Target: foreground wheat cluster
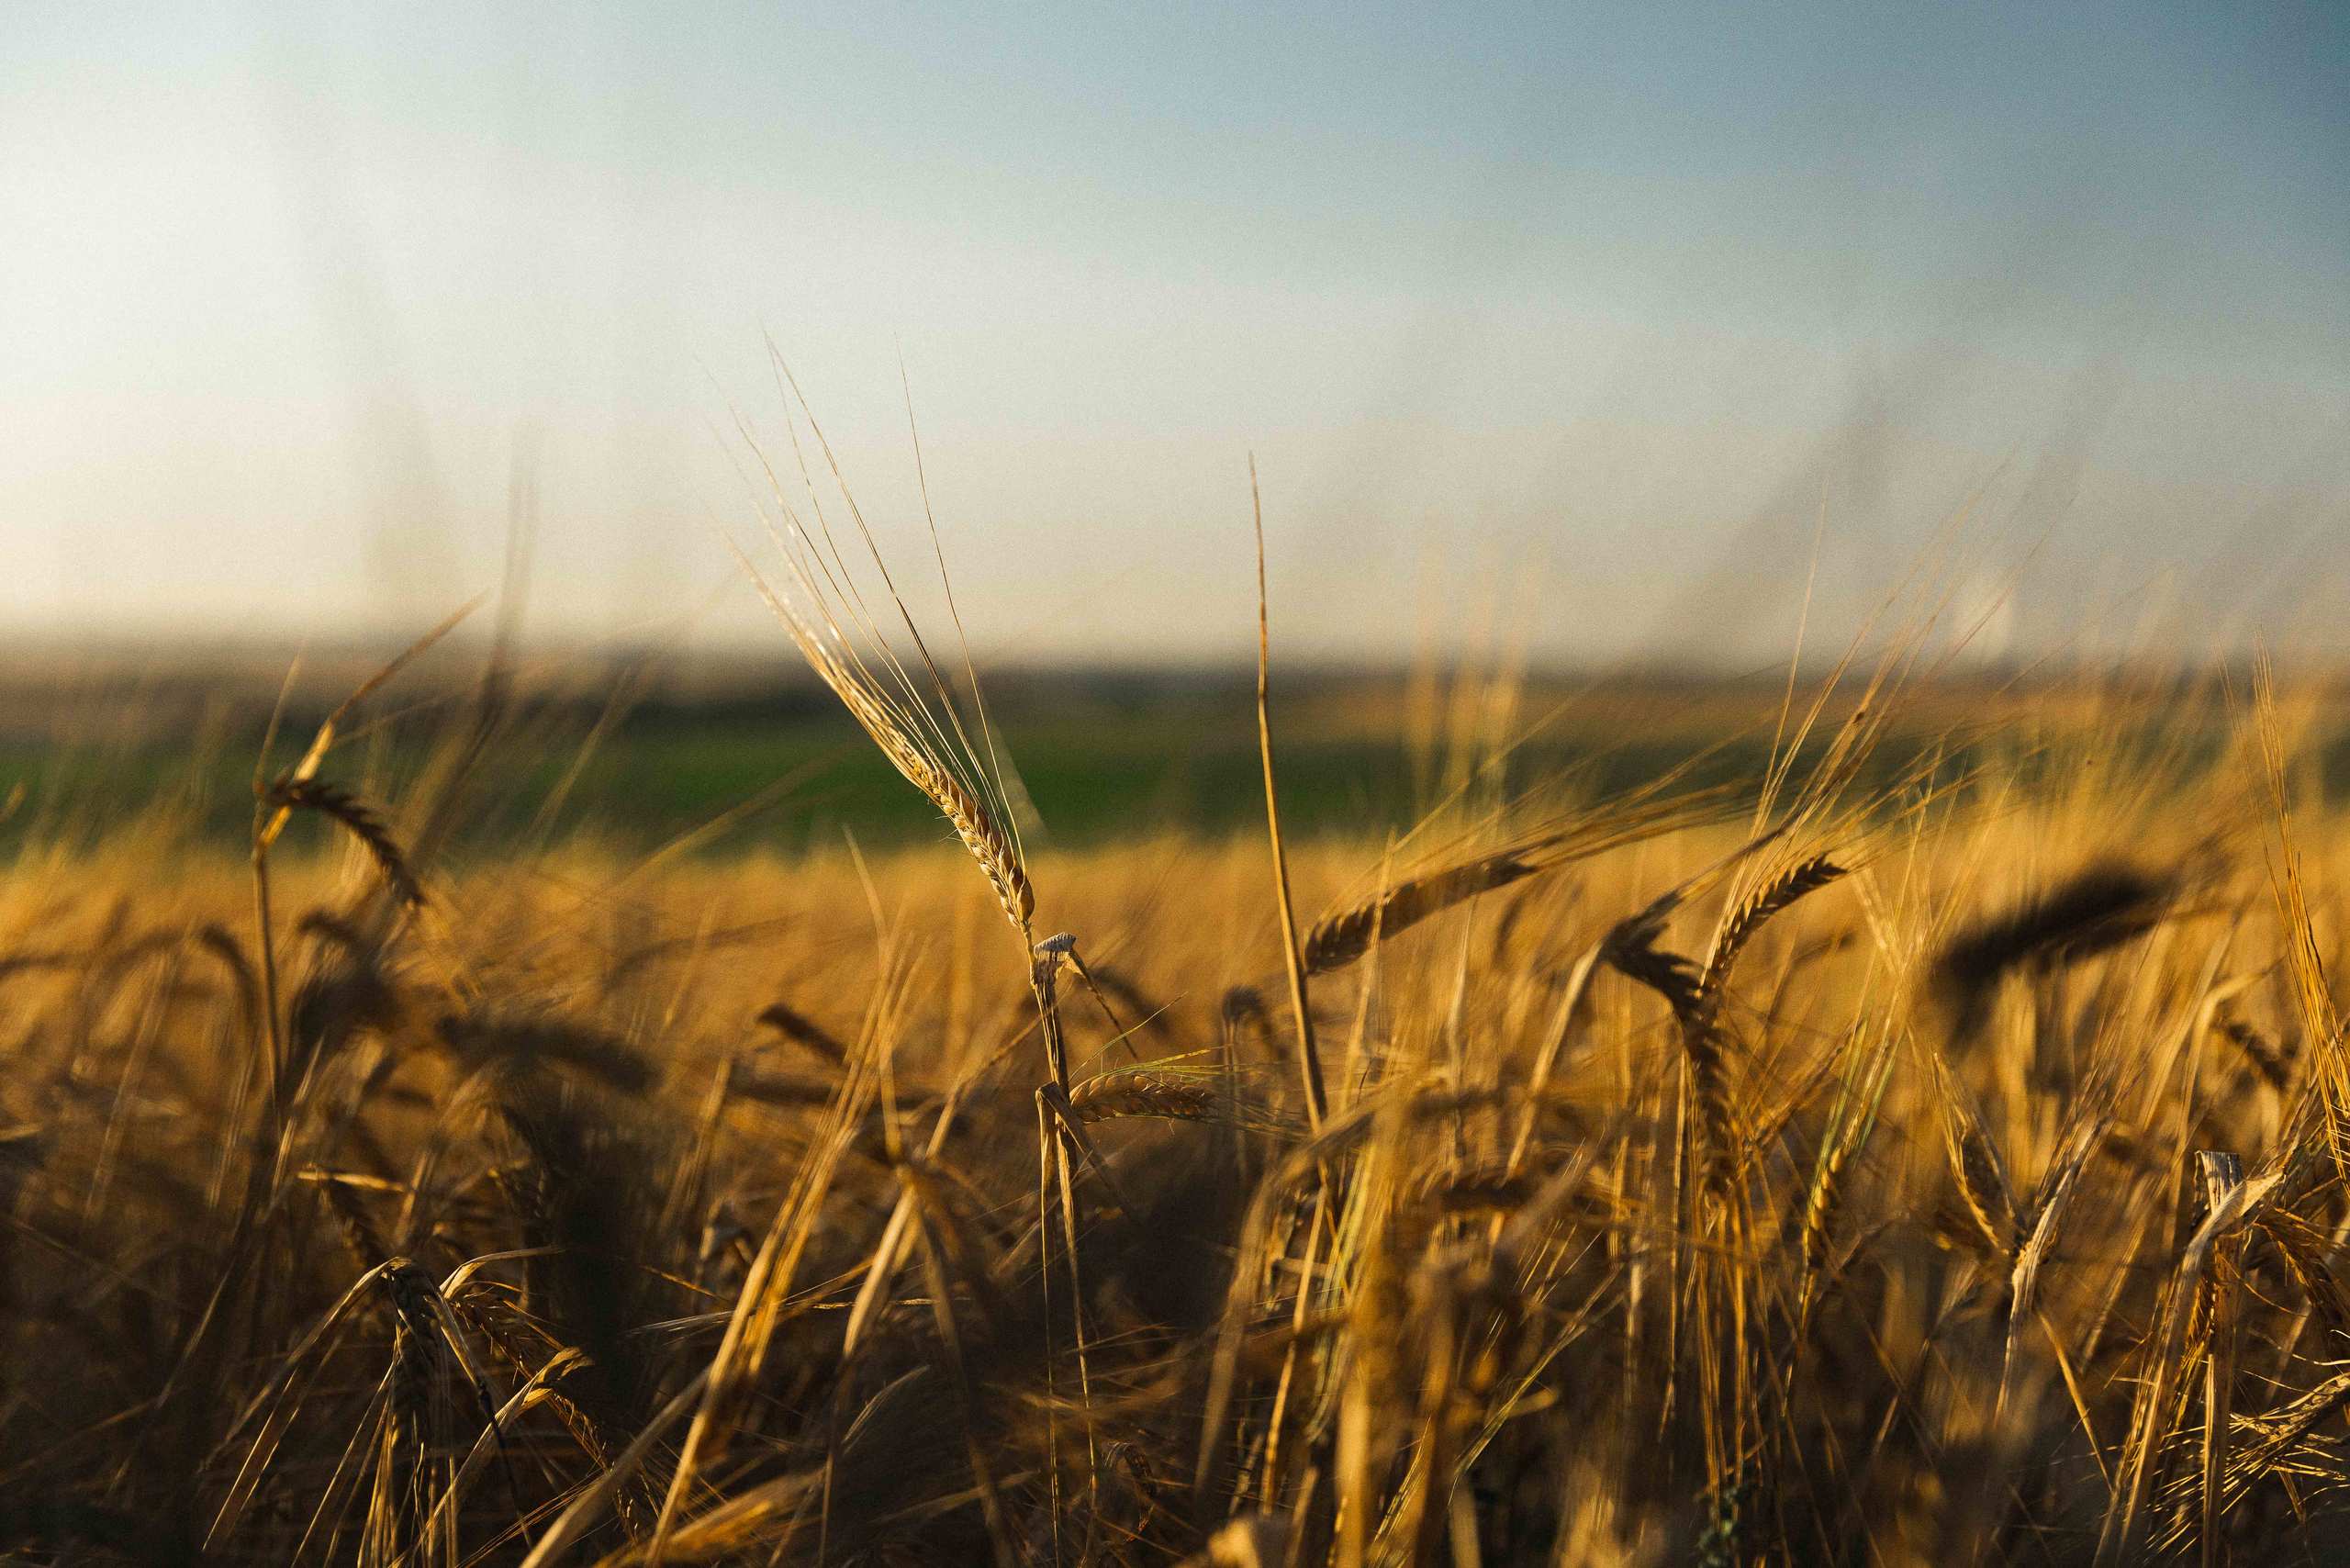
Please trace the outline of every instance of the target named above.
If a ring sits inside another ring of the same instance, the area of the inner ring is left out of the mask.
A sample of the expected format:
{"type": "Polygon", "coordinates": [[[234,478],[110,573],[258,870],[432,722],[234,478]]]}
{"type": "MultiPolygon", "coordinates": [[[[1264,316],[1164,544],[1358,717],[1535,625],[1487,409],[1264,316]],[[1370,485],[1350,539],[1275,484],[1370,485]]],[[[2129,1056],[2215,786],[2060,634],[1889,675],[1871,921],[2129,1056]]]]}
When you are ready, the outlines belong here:
{"type": "Polygon", "coordinates": [[[2072,1561],[2337,1549],[2350,1304],[2339,1277],[2344,1138],[2335,822],[2292,812],[2292,725],[2267,705],[2217,762],[2141,756],[2125,780],[2091,767],[2099,738],[2037,786],[1851,785],[1875,710],[1821,718],[1805,765],[1758,798],[1659,791],[1405,844],[1298,846],[1299,970],[1326,1101],[1306,1093],[1264,845],[1151,841],[974,873],[956,848],[859,859],[616,865],[576,854],[453,871],[426,859],[463,769],[443,770],[397,816],[322,784],[265,786],[261,814],[325,812],[352,853],[277,868],[264,953],[247,868],[140,846],[26,857],[0,889],[9,1036],[0,1313],[0,1527],[27,1562],[1622,1562],[2072,1561]],[[1030,890],[1069,938],[1019,939],[1030,890]]]}
{"type": "MultiPolygon", "coordinates": [[[[259,775],[249,862],[132,833],[95,847],[34,842],[0,883],[0,993],[11,1048],[0,1115],[0,1548],[27,1562],[1347,1564],[2128,1562],[2350,1551],[2338,1494],[2349,1415],[2349,1065],[2331,980],[2343,969],[2342,838],[2312,764],[2322,696],[2086,689],[2026,710],[2011,734],[1881,756],[1918,674],[1915,647],[1785,693],[1760,775],[1595,797],[1575,779],[1511,779],[1507,725],[1463,725],[1409,834],[1284,844],[1157,838],[1033,858],[974,678],[957,685],[914,629],[870,618],[823,523],[778,509],[787,575],[771,597],[805,657],[959,843],[895,856],[620,862],[580,848],[461,864],[446,849],[515,711],[498,660],[423,775],[398,784],[338,769],[364,687],[290,767],[259,775]],[[294,857],[281,835],[305,818],[349,854],[294,857]]],[[[1257,718],[1273,802],[1279,754],[1262,679],[1257,718]]]]}

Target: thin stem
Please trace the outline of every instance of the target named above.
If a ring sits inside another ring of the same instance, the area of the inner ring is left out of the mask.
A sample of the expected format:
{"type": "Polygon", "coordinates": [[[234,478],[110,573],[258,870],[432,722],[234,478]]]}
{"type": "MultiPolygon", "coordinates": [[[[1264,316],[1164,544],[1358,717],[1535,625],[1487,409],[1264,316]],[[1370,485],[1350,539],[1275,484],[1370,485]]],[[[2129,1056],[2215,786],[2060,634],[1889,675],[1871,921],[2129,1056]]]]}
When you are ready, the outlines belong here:
{"type": "Polygon", "coordinates": [[[1249,462],[1259,594],[1259,641],[1257,690],[1257,708],[1269,826],[1289,990],[1296,1025],[1300,1071],[1305,1093],[1310,1131],[1318,1136],[1326,1114],[1326,1097],[1316,1048],[1279,818],[1270,711],[1270,633],[1261,502],[1253,454],[1249,462]]]}
{"type": "Polygon", "coordinates": [[[284,1101],[285,1050],[280,1013],[266,844],[257,839],[252,856],[261,981],[270,1115],[270,1144],[274,1148],[283,1132],[286,1110],[284,1101]]]}

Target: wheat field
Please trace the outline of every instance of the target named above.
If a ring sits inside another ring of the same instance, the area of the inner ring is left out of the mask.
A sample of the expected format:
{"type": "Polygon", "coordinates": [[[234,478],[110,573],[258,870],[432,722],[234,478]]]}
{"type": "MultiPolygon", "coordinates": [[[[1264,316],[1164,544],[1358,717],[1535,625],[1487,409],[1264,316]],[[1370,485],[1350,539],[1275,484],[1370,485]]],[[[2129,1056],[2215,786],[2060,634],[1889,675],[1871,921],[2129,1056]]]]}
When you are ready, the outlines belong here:
{"type": "MultiPolygon", "coordinates": [[[[2350,843],[2323,799],[2328,689],[2259,669],[2208,687],[2119,672],[2043,682],[1986,731],[1921,680],[1915,643],[1790,686],[1764,719],[1770,763],[1755,777],[1594,795],[1578,778],[1498,782],[1522,722],[1502,680],[1455,694],[1412,831],[1203,838],[1136,827],[1102,848],[1032,852],[973,682],[796,577],[774,597],[812,666],[942,820],[935,847],[769,857],[621,856],[580,845],[484,860],[446,850],[510,710],[495,669],[413,778],[375,778],[340,737],[382,694],[375,682],[257,776],[250,854],[207,852],[158,817],[91,842],[32,838],[0,881],[0,981],[10,1053],[0,1111],[0,1544],[24,1562],[1401,1564],[2327,1561],[2350,1546],[2337,1496],[2350,1418],[2350,1302],[2336,1261],[2350,1226],[2350,1070],[2337,1002],[2350,843]],[[1889,726],[1923,707],[1950,741],[1872,767],[1889,726]],[[297,852],[285,825],[316,819],[330,847],[297,852]]],[[[1280,707],[1268,680],[1256,716],[1277,802],[1280,707]]]]}

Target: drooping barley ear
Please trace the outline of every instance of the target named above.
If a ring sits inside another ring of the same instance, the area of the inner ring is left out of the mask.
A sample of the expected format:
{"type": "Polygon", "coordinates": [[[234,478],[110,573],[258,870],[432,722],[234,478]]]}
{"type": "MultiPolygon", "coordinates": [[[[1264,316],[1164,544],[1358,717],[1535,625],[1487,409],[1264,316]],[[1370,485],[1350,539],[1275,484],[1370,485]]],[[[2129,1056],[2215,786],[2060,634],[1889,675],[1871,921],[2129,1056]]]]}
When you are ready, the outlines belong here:
{"type": "Polygon", "coordinates": [[[1671,904],[1662,900],[1613,927],[1598,946],[1602,958],[1617,971],[1658,993],[1671,1008],[1690,1069],[1707,1148],[1706,1174],[1710,1184],[1729,1176],[1737,1146],[1725,1058],[1700,987],[1700,971],[1689,958],[1656,946],[1664,919],[1677,901],[1671,904]]]}
{"type": "Polygon", "coordinates": [[[314,811],[339,823],[364,847],[393,894],[411,908],[422,905],[425,894],[397,842],[379,818],[346,789],[318,778],[297,778],[288,775],[267,787],[263,803],[283,809],[314,811]]]}
{"type": "Polygon", "coordinates": [[[1125,1069],[1095,1075],[1073,1087],[1069,1100],[1080,1120],[1090,1123],[1119,1118],[1140,1117],[1203,1121],[1216,1120],[1223,1095],[1215,1081],[1201,1076],[1155,1072],[1140,1069],[1125,1069]]]}
{"type": "Polygon", "coordinates": [[[1456,1173],[1435,1172],[1419,1182],[1413,1197],[1440,1215],[1508,1215],[1524,1206],[1536,1193],[1539,1186],[1533,1174],[1524,1170],[1513,1171],[1502,1166],[1474,1168],[1456,1173]]]}
{"type": "Polygon", "coordinates": [[[1542,868],[1511,851],[1487,856],[1422,877],[1401,881],[1366,902],[1321,919],[1309,931],[1303,946],[1307,973],[1326,973],[1352,964],[1368,951],[1375,940],[1387,940],[1434,914],[1484,891],[1509,885],[1542,868]]]}
{"type": "Polygon", "coordinates": [[[2044,893],[1963,928],[1942,946],[1930,964],[1931,986],[1948,1012],[1953,1039],[1969,1038],[1986,1019],[1992,988],[2006,974],[2023,966],[2056,967],[2082,961],[2121,945],[2149,930],[2162,919],[2177,890],[2177,879],[2116,862],[2100,861],[2044,893]]]}
{"type": "MultiPolygon", "coordinates": [[[[856,503],[843,483],[839,493],[865,550],[865,572],[851,570],[816,495],[801,454],[812,525],[803,525],[769,467],[776,511],[766,520],[789,577],[779,594],[738,549],[737,557],[811,668],[898,771],[940,811],[979,868],[1029,958],[1031,980],[1051,1080],[1038,1096],[1039,1162],[1058,1174],[1062,1234],[1072,1290],[1080,1399],[1091,1406],[1071,1156],[1081,1148],[1082,1128],[1070,1114],[1055,1135],[1046,1096],[1065,1112],[1070,1078],[1055,988],[1060,954],[1037,952],[1032,927],[1035,901],[985,706],[966,642],[963,665],[976,711],[979,745],[963,721],[960,706],[898,589],[856,503]],[[912,652],[902,660],[867,607],[860,576],[875,576],[912,652]]],[[[657,1558],[687,1490],[705,1432],[716,1429],[706,1400],[662,1508],[654,1551],[657,1558]]],[[[901,1193],[867,1281],[886,1282],[895,1270],[918,1218],[911,1193],[901,1193]]],[[[773,354],[779,382],[789,385],[837,484],[840,470],[789,368],[773,354]]],[[[866,1291],[851,1313],[843,1352],[856,1342],[878,1296],[866,1291]]],[[[961,629],[933,521],[932,536],[959,637],[961,629]]],[[[1039,1226],[1040,1255],[1048,1251],[1049,1227],[1039,1226]]]]}
{"type": "Polygon", "coordinates": [[[982,800],[901,719],[902,708],[886,703],[856,681],[858,678],[822,651],[810,652],[811,644],[803,642],[801,651],[899,772],[940,810],[986,877],[1009,921],[1026,939],[1035,908],[1034,894],[1017,843],[998,825],[998,819],[982,800]]]}
{"type": "MultiPolygon", "coordinates": [[[[844,663],[826,642],[839,643],[839,625],[808,629],[783,600],[768,594],[768,602],[785,620],[805,659],[905,780],[929,798],[980,867],[1007,919],[1024,939],[1037,904],[1019,847],[975,790],[965,784],[925,707],[918,718],[901,701],[871,685],[873,674],[858,664],[844,663]]],[[[963,767],[979,767],[973,758],[963,767]]]]}
{"type": "MultiPolygon", "coordinates": [[[[1002,790],[968,736],[946,680],[938,671],[904,606],[890,589],[928,677],[926,694],[889,646],[878,627],[866,617],[836,549],[826,561],[788,510],[777,535],[797,597],[782,595],[738,552],[755,587],[784,625],[811,669],[834,694],[897,770],[941,812],[987,878],[1008,920],[1028,944],[1035,902],[1017,837],[1002,825],[1010,817],[1002,790]],[[852,645],[845,619],[867,651],[852,645]]],[[[868,536],[868,552],[887,585],[889,575],[868,536]]]]}
{"type": "Polygon", "coordinates": [[[933,767],[921,773],[901,764],[901,771],[937,803],[964,844],[977,860],[1012,924],[1025,935],[1035,910],[1034,893],[1017,849],[976,795],[961,785],[952,775],[933,767]]]}
{"type": "Polygon", "coordinates": [[[252,778],[255,803],[250,846],[259,967],[259,1001],[269,1124],[274,1135],[285,1126],[287,1066],[280,1002],[269,865],[269,853],[297,806],[283,793],[290,788],[313,783],[338,736],[338,727],[345,717],[419,655],[448,633],[482,601],[477,598],[453,613],[366,679],[324,719],[300,759],[273,785],[263,780],[294,676],[290,669],[264,732],[252,778]]]}
{"type": "Polygon", "coordinates": [[[1666,1002],[1677,1019],[1692,1019],[1699,1016],[1703,1000],[1699,991],[1700,970],[1687,957],[1658,947],[1666,911],[1654,906],[1618,922],[1600,942],[1601,958],[1621,973],[1657,992],[1666,1002]]]}
{"type": "Polygon", "coordinates": [[[551,1014],[497,1012],[480,1008],[439,1018],[433,1026],[436,1038],[464,1064],[476,1070],[492,1068],[518,1075],[542,1064],[560,1066],[623,1095],[643,1095],[654,1087],[659,1075],[651,1061],[624,1040],[587,1025],[551,1014]]]}
{"type": "MultiPolygon", "coordinates": [[[[415,1399],[418,1391],[408,1386],[419,1378],[430,1379],[443,1352],[466,1385],[496,1446],[509,1493],[519,1509],[522,1496],[490,1386],[465,1344],[463,1320],[430,1273],[406,1258],[393,1258],[386,1261],[376,1280],[391,1303],[398,1327],[399,1385],[395,1393],[405,1401],[415,1399]]],[[[527,1546],[530,1533],[525,1524],[523,1537],[527,1546]]]]}
{"type": "Polygon", "coordinates": [[[1728,978],[1744,946],[1770,918],[1845,873],[1823,855],[1799,861],[1759,885],[1726,913],[1702,965],[1654,946],[1672,905],[1664,901],[1618,924],[1603,944],[1603,952],[1615,968],[1657,991],[1672,1008],[1693,1074],[1710,1146],[1709,1178],[1726,1180],[1735,1163],[1738,1130],[1731,1103],[1719,1019],[1728,978]]]}
{"type": "Polygon", "coordinates": [[[1077,1085],[1070,1094],[1071,1107],[1080,1121],[1088,1124],[1125,1118],[1150,1118],[1220,1124],[1286,1137],[1297,1130],[1292,1122],[1245,1094],[1218,1070],[1147,1065],[1098,1073],[1077,1085]]]}
{"type": "Polygon", "coordinates": [[[756,1015],[755,1022],[776,1029],[789,1039],[836,1065],[845,1063],[847,1052],[842,1042],[828,1030],[787,1004],[778,1002],[769,1005],[756,1015]]]}
{"type": "Polygon", "coordinates": [[[1392,940],[1415,925],[1465,901],[1599,853],[1706,820],[1719,809],[1718,801],[1704,794],[1675,798],[1651,790],[1605,805],[1562,827],[1528,835],[1508,846],[1398,880],[1367,900],[1324,917],[1312,927],[1303,946],[1308,974],[1319,974],[1344,968],[1360,958],[1372,946],[1392,940]]]}

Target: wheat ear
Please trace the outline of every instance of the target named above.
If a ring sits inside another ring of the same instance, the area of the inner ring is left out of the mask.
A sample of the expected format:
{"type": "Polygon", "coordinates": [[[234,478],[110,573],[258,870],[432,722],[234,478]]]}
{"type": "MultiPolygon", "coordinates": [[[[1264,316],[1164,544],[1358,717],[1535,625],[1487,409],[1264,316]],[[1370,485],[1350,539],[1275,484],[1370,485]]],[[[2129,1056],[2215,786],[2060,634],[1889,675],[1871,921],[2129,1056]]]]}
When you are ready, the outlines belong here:
{"type": "Polygon", "coordinates": [[[340,823],[365,849],[387,885],[401,902],[414,908],[424,903],[424,893],[402,850],[380,818],[345,788],[318,778],[298,778],[288,775],[268,788],[263,803],[284,809],[314,811],[340,823]]]}

